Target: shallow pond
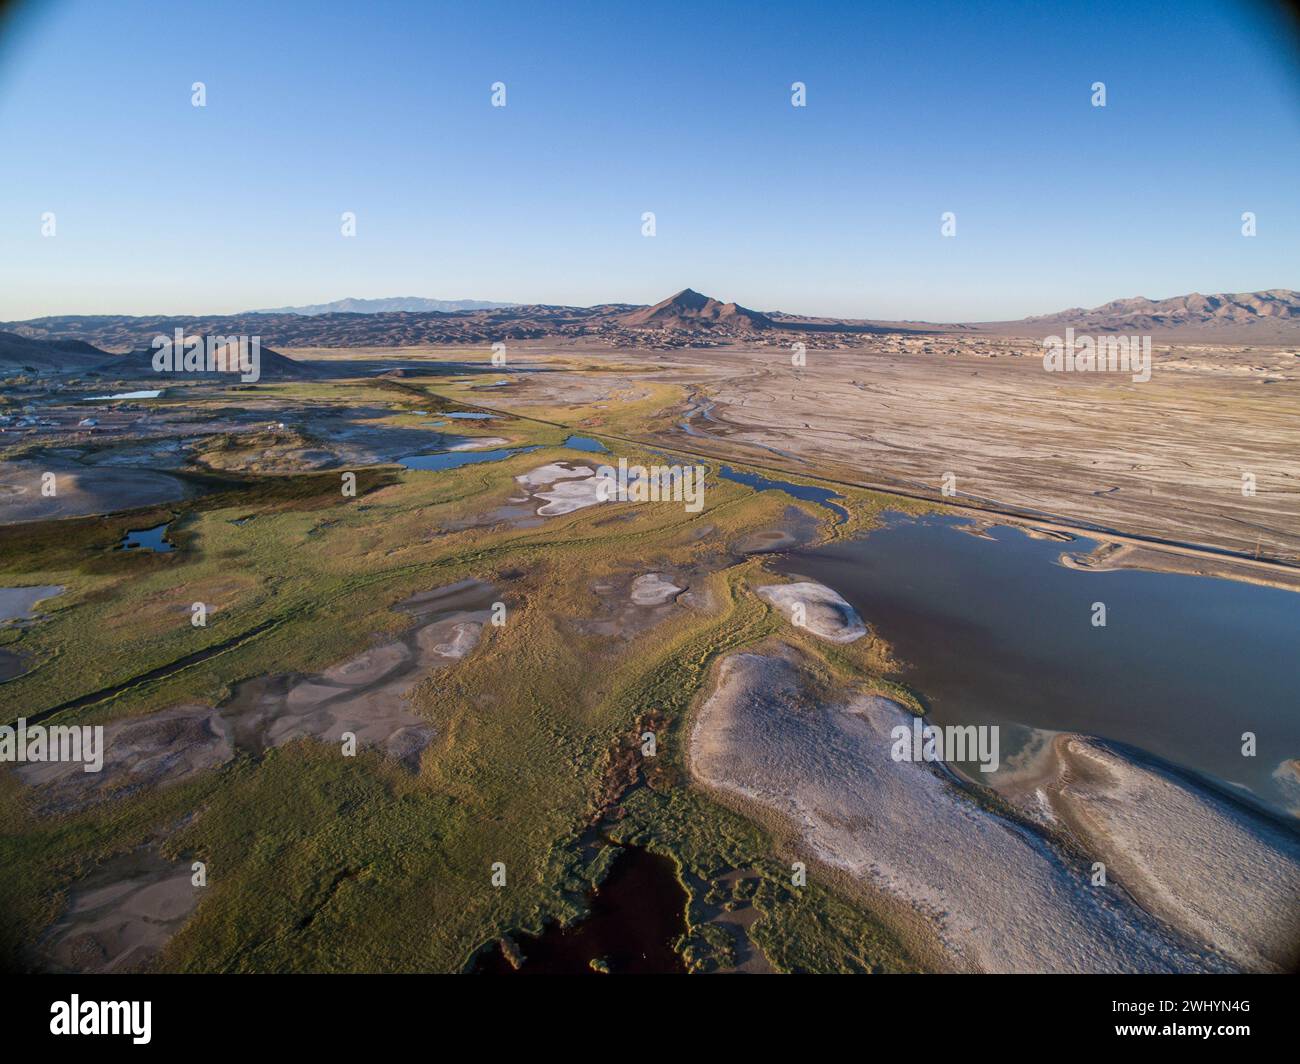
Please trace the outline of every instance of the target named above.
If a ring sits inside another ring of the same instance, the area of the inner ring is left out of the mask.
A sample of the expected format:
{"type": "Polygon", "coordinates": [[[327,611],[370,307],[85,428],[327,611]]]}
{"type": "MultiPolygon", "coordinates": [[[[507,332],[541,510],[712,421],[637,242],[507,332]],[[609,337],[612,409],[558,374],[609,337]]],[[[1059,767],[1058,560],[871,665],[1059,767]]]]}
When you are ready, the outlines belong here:
{"type": "Polygon", "coordinates": [[[148,399],[156,398],[161,395],[161,390],[137,390],[105,395],[86,397],[84,401],[121,400],[148,399]]]}
{"type": "Polygon", "coordinates": [[[687,898],[671,860],[636,847],[627,847],[615,858],[602,885],[589,896],[589,915],[567,928],[549,927],[538,936],[516,935],[516,941],[525,960],[518,971],[495,949],[485,953],[473,968],[478,974],[592,974],[591,961],[604,962],[611,974],[643,974],[680,973],[685,970],[681,958],[673,949],[673,942],[686,931],[685,916],[687,898]]]}
{"type": "Polygon", "coordinates": [[[571,435],[564,442],[564,447],[592,453],[609,453],[608,449],[597,439],[578,435],[571,435]]]}
{"type": "Polygon", "coordinates": [[[426,454],[411,455],[399,460],[400,464],[406,468],[430,471],[441,471],[484,462],[498,461],[516,454],[527,453],[537,449],[535,446],[521,448],[496,449],[477,451],[448,451],[426,454]]]}
{"type": "Polygon", "coordinates": [[[149,529],[129,531],[119,545],[119,549],[148,551],[158,553],[167,553],[175,550],[175,546],[164,539],[169,521],[149,529]]]}
{"type": "Polygon", "coordinates": [[[34,613],[34,607],[43,600],[62,593],[64,589],[62,585],[39,585],[20,587],[0,587],[0,623],[16,620],[30,619],[34,613]]]}
{"type": "Polygon", "coordinates": [[[815,502],[834,512],[841,522],[849,517],[848,511],[830,500],[843,497],[833,490],[798,484],[788,481],[768,478],[758,474],[741,472],[725,464],[720,466],[719,473],[724,479],[743,484],[758,491],[777,489],[801,500],[815,502]]]}

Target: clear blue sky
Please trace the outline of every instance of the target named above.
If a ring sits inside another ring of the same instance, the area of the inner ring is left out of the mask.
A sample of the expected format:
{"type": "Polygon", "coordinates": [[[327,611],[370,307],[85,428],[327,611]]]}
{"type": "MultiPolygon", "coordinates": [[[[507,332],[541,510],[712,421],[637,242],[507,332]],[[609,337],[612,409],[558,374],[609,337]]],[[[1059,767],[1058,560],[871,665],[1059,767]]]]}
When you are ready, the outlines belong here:
{"type": "Polygon", "coordinates": [[[59,313],[212,313],[335,299],[403,295],[548,303],[653,302],[685,286],[760,309],[864,317],[963,320],[1013,318],[1126,296],[1300,287],[1300,88],[1292,43],[1263,7],[1225,3],[546,3],[49,2],[22,7],[0,37],[0,320],[59,313]],[[340,212],[358,214],[356,238],[339,236],[340,212]],[[808,107],[790,107],[790,84],[807,82],[808,107]],[[1243,239],[1238,217],[1256,211],[1259,236],[1243,239]],[[939,237],[941,212],[957,213],[957,237],[939,237]],[[508,107],[490,107],[490,84],[507,83],[508,107]],[[1090,107],[1090,84],[1107,83],[1108,107],[1090,107]],[[658,236],[641,237],[641,212],[657,213],[658,236]],[[207,108],[190,106],[192,82],[207,83],[207,108]],[[56,212],[57,237],[40,236],[42,212],[56,212]]]}

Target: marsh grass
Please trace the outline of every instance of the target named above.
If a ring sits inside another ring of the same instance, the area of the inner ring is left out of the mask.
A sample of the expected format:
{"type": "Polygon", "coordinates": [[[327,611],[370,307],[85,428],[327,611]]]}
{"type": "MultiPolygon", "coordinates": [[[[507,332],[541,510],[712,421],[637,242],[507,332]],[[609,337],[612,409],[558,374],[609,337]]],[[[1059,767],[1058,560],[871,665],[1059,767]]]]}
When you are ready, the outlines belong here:
{"type": "MultiPolygon", "coordinates": [[[[488,430],[544,450],[435,474],[383,466],[358,471],[358,498],[340,497],[338,472],[273,477],[197,474],[204,490],[179,503],[110,516],[0,529],[5,571],[27,583],[63,584],[67,589],[20,641],[38,667],[2,687],[5,718],[55,709],[98,691],[113,693],[56,714],[62,723],[100,723],[185,702],[220,703],[241,680],[272,673],[317,671],[404,630],[411,620],[392,607],[411,594],[474,577],[496,583],[509,610],[505,627],[487,627],[476,651],[413,687],[413,705],[438,731],[416,774],[370,750],[346,759],[332,746],[306,740],[237,759],[191,782],[63,815],[35,816],[30,795],[10,774],[0,775],[0,942],[11,968],[36,963],[26,948],[64,907],[71,884],[108,857],[150,843],[173,861],[205,860],[210,880],[194,916],[168,945],[157,967],[180,971],[458,971],[502,936],[580,917],[587,888],[605,874],[610,850],[583,846],[594,820],[604,818],[609,839],[640,844],[674,859],[690,896],[691,931],[680,946],[698,969],[726,963],[726,941],[703,923],[702,895],[737,867],[756,870],[754,940],[780,970],[905,970],[919,963],[882,919],[822,881],[796,893],[788,888],[790,848],[768,828],[725,807],[690,784],[685,749],[690,712],[720,655],[774,634],[800,640],[749,587],[766,579],[761,558],[730,554],[724,547],[757,528],[774,526],[791,504],[824,521],[825,510],[715,478],[699,515],[672,506],[592,507],[528,528],[458,524],[505,504],[518,488],[512,477],[547,461],[591,459],[561,446],[570,430],[631,436],[668,417],[681,389],[646,383],[644,399],[603,411],[535,407],[488,430]],[[689,570],[708,592],[708,607],[682,607],[634,638],[588,636],[575,624],[598,610],[593,582],[659,569],[689,570]],[[661,727],[659,754],[628,789],[609,794],[612,752],[628,748],[647,719],[661,727]],[[112,549],[127,528],[167,519],[172,554],[123,556],[112,549]],[[207,627],[189,624],[194,601],[208,604],[207,627]],[[493,862],[505,862],[508,886],[490,885],[493,862]]],[[[394,411],[473,406],[469,385],[431,377],[368,382],[267,384],[230,393],[242,403],[261,397],[373,402],[377,391],[391,400],[394,411]]],[[[828,681],[866,677],[886,690],[887,649],[873,639],[847,648],[810,647],[828,681]]],[[[882,509],[914,506],[870,492],[845,491],[853,529],[868,526],[882,509]]],[[[650,453],[623,443],[629,461],[653,461],[650,453]]]]}

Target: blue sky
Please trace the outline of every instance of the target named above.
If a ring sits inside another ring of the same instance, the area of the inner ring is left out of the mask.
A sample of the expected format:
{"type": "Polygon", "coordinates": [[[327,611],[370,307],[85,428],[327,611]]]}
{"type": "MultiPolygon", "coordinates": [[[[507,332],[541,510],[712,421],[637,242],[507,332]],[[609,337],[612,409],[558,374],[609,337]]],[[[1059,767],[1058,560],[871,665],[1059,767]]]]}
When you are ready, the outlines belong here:
{"type": "Polygon", "coordinates": [[[761,309],[859,317],[967,320],[1015,318],[1124,296],[1300,287],[1300,79],[1288,39],[1264,8],[1248,4],[1020,3],[576,4],[49,2],[22,7],[0,37],[0,320],[61,313],[214,313],[342,298],[405,295],[546,303],[653,302],[685,286],[761,309]],[[790,106],[791,82],[807,83],[808,107],[790,106]],[[1258,237],[1240,236],[1240,214],[1257,213],[1258,237]],[[357,237],[340,236],[341,212],[357,213],[357,237]],[[507,107],[490,107],[492,82],[507,83],[507,107]],[[1090,85],[1106,82],[1108,107],[1092,108],[1090,85]],[[942,212],[956,212],[957,236],[939,236],[942,212]],[[190,106],[192,82],[206,82],[207,107],[190,106]],[[641,212],[656,212],[657,236],[641,236],[641,212]],[[40,235],[44,211],[56,213],[57,236],[40,235]]]}

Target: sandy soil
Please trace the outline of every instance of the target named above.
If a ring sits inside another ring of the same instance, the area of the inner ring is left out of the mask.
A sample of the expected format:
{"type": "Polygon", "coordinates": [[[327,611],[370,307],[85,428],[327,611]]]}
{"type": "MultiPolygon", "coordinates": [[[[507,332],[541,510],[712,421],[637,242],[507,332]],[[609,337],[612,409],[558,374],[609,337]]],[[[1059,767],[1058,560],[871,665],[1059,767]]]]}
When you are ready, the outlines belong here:
{"type": "Polygon", "coordinates": [[[379,748],[414,771],[437,731],[411,707],[407,693],[430,671],[458,662],[476,646],[497,593],[490,584],[469,580],[412,596],[394,608],[413,616],[416,622],[400,639],[372,648],[314,675],[279,674],[257,678],[238,685],[231,699],[218,708],[204,705],[181,705],[141,717],[116,721],[104,726],[104,768],[99,773],[85,772],[81,763],[47,762],[14,766],[19,779],[40,790],[37,807],[44,812],[67,812],[147,788],[173,785],[228,762],[238,750],[254,753],[303,738],[339,744],[344,731],[356,734],[358,747],[379,748]]]}
{"type": "MultiPolygon", "coordinates": [[[[408,704],[407,692],[427,671],[459,661],[476,646],[497,590],[481,581],[468,580],[411,596],[394,608],[411,615],[416,623],[401,639],[369,649],[314,676],[268,676],[239,686],[224,706],[185,705],[105,725],[103,772],[86,774],[80,764],[46,763],[14,766],[19,779],[39,789],[38,810],[49,813],[68,812],[144,788],[170,786],[226,763],[239,749],[258,750],[306,737],[336,743],[344,730],[356,732],[359,746],[379,747],[414,770],[436,731],[408,704]]],[[[71,887],[63,913],[35,946],[43,968],[88,972],[131,971],[147,966],[191,915],[203,892],[192,885],[190,864],[167,862],[154,844],[112,858],[71,887]]]]}
{"type": "Polygon", "coordinates": [[[1300,592],[1300,569],[1289,569],[1274,565],[1258,564],[1252,559],[1237,559],[1175,549],[1156,549],[1138,544],[1111,540],[1101,543],[1088,554],[1064,552],[1060,560],[1066,567],[1097,572],[1125,569],[1165,572],[1227,579],[1300,592]]]}
{"type": "Polygon", "coordinates": [[[1194,788],[1167,770],[1126,757],[1102,742],[1077,735],[1056,735],[1043,745],[1032,771],[1016,779],[1007,796],[1048,809],[1123,883],[1145,909],[1191,937],[1208,944],[1247,970],[1285,972],[1300,967],[1300,834],[1208,791],[1194,788]]]}
{"type": "MultiPolygon", "coordinates": [[[[753,943],[750,933],[753,926],[763,914],[751,904],[744,904],[730,909],[721,904],[711,904],[705,901],[697,901],[703,920],[728,928],[735,944],[736,954],[734,966],[720,969],[718,974],[775,974],[776,970],[761,950],[753,943]]],[[[729,889],[740,881],[755,877],[740,868],[717,878],[718,884],[729,889]]]]}
{"type": "Polygon", "coordinates": [[[672,601],[685,589],[674,584],[661,573],[648,573],[637,577],[632,584],[630,597],[634,604],[642,606],[658,606],[672,601]]]}
{"type": "MultiPolygon", "coordinates": [[[[996,336],[872,336],[855,348],[811,350],[806,368],[795,371],[785,347],[722,346],[703,350],[618,350],[521,345],[517,361],[554,367],[551,372],[518,375],[518,388],[498,389],[485,403],[526,415],[531,404],[547,401],[598,410],[595,394],[619,395],[634,366],[643,381],[685,386],[691,397],[684,412],[644,442],[703,457],[735,460],[842,483],[896,490],[946,502],[1058,522],[1066,532],[1115,530],[1125,536],[1226,549],[1261,558],[1248,578],[1287,587],[1297,583],[1295,572],[1269,561],[1300,565],[1300,472],[1292,458],[1300,449],[1300,362],[1292,349],[1161,340],[1155,347],[1152,380],[1139,384],[1120,374],[1055,374],[1044,372],[1038,341],[996,336]],[[956,496],[940,494],[946,472],[956,476],[956,496]],[[1255,476],[1256,494],[1243,497],[1243,472],[1255,476]],[[571,364],[582,352],[591,358],[579,374],[571,364]],[[566,393],[565,381],[582,386],[583,395],[566,393]]],[[[1213,574],[1242,579],[1243,572],[1195,551],[1196,564],[1213,574]]],[[[1180,566],[1138,539],[1129,540],[1149,551],[1143,565],[1180,566]]]]}
{"type": "Polygon", "coordinates": [[[71,812],[107,799],[126,796],[141,790],[177,784],[219,766],[235,756],[232,727],[215,708],[203,705],[180,705],[140,718],[129,718],[103,726],[103,766],[100,772],[86,772],[80,762],[44,762],[15,765],[14,771],[20,780],[40,790],[36,807],[43,812],[71,812]]]}
{"type": "Polygon", "coordinates": [[[1300,758],[1289,758],[1281,761],[1272,774],[1289,801],[1291,811],[1300,818],[1300,758]]]}
{"type": "Polygon", "coordinates": [[[610,478],[597,476],[593,467],[563,462],[548,463],[515,478],[532,499],[541,501],[535,512],[542,517],[563,515],[611,500],[616,483],[610,478]],[[600,498],[602,484],[607,498],[600,498]]]}
{"type": "Polygon", "coordinates": [[[64,911],[36,945],[36,952],[51,970],[97,973],[134,971],[146,967],[198,906],[204,888],[193,886],[191,862],[169,862],[151,845],[113,858],[70,889],[64,911]]]}
{"type": "Polygon", "coordinates": [[[573,630],[581,634],[630,640],[653,628],[682,607],[703,608],[709,604],[691,596],[692,583],[688,575],[677,572],[653,572],[638,574],[624,574],[595,582],[589,586],[600,607],[594,616],[576,619],[570,622],[573,630]]]}
{"type": "Polygon", "coordinates": [[[474,450],[502,446],[509,442],[505,437],[446,437],[448,442],[444,449],[450,451],[474,450]]]}
{"type": "Polygon", "coordinates": [[[1070,858],[1027,827],[985,811],[936,766],[890,760],[890,729],[913,719],[906,709],[884,698],[847,692],[843,700],[828,702],[811,698],[798,651],[779,645],[770,653],[733,653],[721,661],[716,687],[700,708],[690,739],[691,771],[703,784],[785,817],[818,860],[844,870],[871,887],[901,899],[930,919],[959,966],[992,972],[1199,971],[1231,969],[1227,961],[1190,945],[1143,912],[1120,887],[1092,888],[1087,865],[1070,858]]]}
{"type": "Polygon", "coordinates": [[[734,543],[734,550],[742,554],[774,552],[808,544],[816,538],[819,528],[817,520],[797,507],[788,506],[778,527],[758,530],[743,536],[734,543]]]}
{"type": "Polygon", "coordinates": [[[422,753],[436,735],[436,730],[410,706],[409,690],[431,670],[455,663],[473,649],[491,616],[490,605],[496,590],[480,581],[469,580],[413,596],[394,608],[415,615],[418,623],[399,639],[368,650],[321,673],[304,677],[289,675],[265,677],[241,686],[221,713],[232,722],[239,744],[255,751],[305,738],[339,744],[345,731],[356,735],[359,747],[376,747],[416,771],[422,753]]]}
{"type": "Polygon", "coordinates": [[[804,628],[820,638],[837,643],[850,643],[867,635],[867,628],[853,607],[831,588],[813,581],[801,581],[782,585],[774,584],[758,588],[757,594],[777,608],[791,624],[804,628]]]}
{"type": "Polygon", "coordinates": [[[0,461],[0,524],[34,521],[99,514],[177,500],[186,496],[186,489],[181,481],[164,473],[141,469],[105,467],[88,468],[70,460],[51,456],[38,460],[0,461]],[[42,475],[46,472],[55,473],[55,496],[42,495],[42,475]]]}

